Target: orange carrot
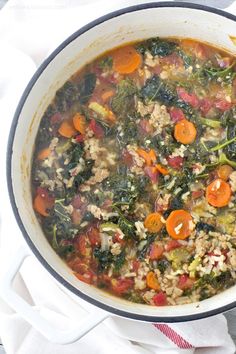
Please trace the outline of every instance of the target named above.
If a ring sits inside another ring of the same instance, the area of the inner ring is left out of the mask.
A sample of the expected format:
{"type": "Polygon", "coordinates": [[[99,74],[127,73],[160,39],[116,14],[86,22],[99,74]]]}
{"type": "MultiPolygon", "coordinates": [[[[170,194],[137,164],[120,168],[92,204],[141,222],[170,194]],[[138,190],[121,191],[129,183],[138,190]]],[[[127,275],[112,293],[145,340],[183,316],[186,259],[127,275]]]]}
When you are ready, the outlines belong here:
{"type": "Polygon", "coordinates": [[[109,99],[110,98],[113,96],[114,96],[115,92],[112,90],[107,90],[109,91],[105,91],[101,96],[101,97],[103,101],[103,102],[107,102],[109,99]]]}
{"type": "Polygon", "coordinates": [[[141,56],[136,50],[133,46],[128,45],[128,46],[121,47],[117,49],[112,53],[113,61],[113,70],[121,74],[129,74],[135,71],[141,64],[142,58],[141,56]]]}
{"type": "Polygon", "coordinates": [[[70,138],[74,136],[77,132],[75,128],[74,127],[73,122],[70,120],[64,120],[61,124],[58,130],[59,134],[63,136],[63,137],[70,138]]]}
{"type": "Polygon", "coordinates": [[[208,185],[206,189],[206,196],[207,202],[211,205],[215,207],[223,207],[227,205],[229,203],[231,196],[232,193],[230,185],[222,179],[218,178],[208,185]]]}
{"type": "Polygon", "coordinates": [[[73,121],[74,128],[83,135],[85,134],[86,126],[86,121],[85,117],[81,114],[80,113],[76,113],[73,117],[72,119],[73,121]]]}
{"type": "Polygon", "coordinates": [[[51,152],[50,148],[45,148],[41,150],[40,150],[37,156],[37,157],[39,160],[43,160],[47,158],[48,158],[51,152]]]}
{"type": "Polygon", "coordinates": [[[163,223],[161,220],[162,216],[160,213],[156,212],[148,215],[145,220],[144,223],[145,228],[151,233],[155,233],[160,231],[164,224],[163,223]]]}
{"type": "Polygon", "coordinates": [[[191,233],[193,229],[194,224],[193,226],[192,218],[191,214],[184,210],[175,210],[170,213],[170,214],[166,221],[166,228],[169,235],[174,239],[180,239],[182,240],[187,238],[191,233]]]}
{"type": "Polygon", "coordinates": [[[185,119],[183,119],[176,123],[174,130],[174,136],[177,141],[183,144],[189,144],[193,143],[196,137],[197,133],[196,129],[193,123],[185,119]]]}
{"type": "Polygon", "coordinates": [[[143,149],[141,148],[139,148],[136,150],[139,156],[143,158],[148,166],[150,166],[154,163],[156,162],[156,154],[154,150],[152,149],[148,152],[147,152],[143,149]]]}
{"type": "Polygon", "coordinates": [[[39,194],[34,198],[33,206],[35,210],[36,211],[41,215],[46,217],[47,216],[49,215],[48,210],[52,208],[54,201],[47,198],[45,198],[39,194]]]}
{"type": "Polygon", "coordinates": [[[154,272],[152,271],[151,271],[147,273],[146,278],[146,282],[148,287],[155,290],[160,290],[160,286],[157,278],[154,272]]]}
{"type": "Polygon", "coordinates": [[[229,165],[221,165],[217,170],[218,177],[224,180],[225,181],[227,181],[229,177],[229,175],[233,172],[233,168],[229,165]]]}
{"type": "Polygon", "coordinates": [[[169,171],[165,168],[159,164],[158,164],[154,167],[156,167],[157,171],[164,175],[168,175],[169,173],[169,171]]]}

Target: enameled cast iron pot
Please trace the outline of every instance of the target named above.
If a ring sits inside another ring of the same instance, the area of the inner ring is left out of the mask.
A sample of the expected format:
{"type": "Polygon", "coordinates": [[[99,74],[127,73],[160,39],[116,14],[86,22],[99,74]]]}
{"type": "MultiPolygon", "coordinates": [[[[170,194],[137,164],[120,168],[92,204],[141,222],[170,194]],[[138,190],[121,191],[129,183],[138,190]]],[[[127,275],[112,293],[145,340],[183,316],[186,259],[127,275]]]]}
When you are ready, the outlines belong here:
{"type": "Polygon", "coordinates": [[[82,66],[107,50],[126,42],[145,39],[156,36],[164,37],[175,36],[192,38],[207,42],[235,53],[236,49],[230,37],[236,35],[236,17],[225,12],[207,7],[185,3],[167,2],[159,2],[129,7],[106,15],[80,29],[59,46],[39,68],[29,83],[21,99],[16,111],[10,133],[7,160],[7,175],[9,192],[12,206],[18,223],[25,239],[34,254],[51,275],[66,288],[79,297],[96,306],[98,311],[91,321],[91,315],[73,330],[63,333],[57,332],[11,289],[11,281],[26,255],[20,252],[18,258],[1,283],[1,291],[7,302],[20,314],[51,340],[63,343],[72,341],[80,337],[110,314],[137,320],[153,322],[176,322],[204,318],[233,308],[236,304],[236,286],[200,303],[166,307],[156,307],[140,304],[134,304],[107,294],[98,289],[79,281],[51,248],[43,234],[32,207],[30,181],[31,159],[36,135],[43,112],[51,101],[57,89],[61,87],[68,78],[82,66]]]}

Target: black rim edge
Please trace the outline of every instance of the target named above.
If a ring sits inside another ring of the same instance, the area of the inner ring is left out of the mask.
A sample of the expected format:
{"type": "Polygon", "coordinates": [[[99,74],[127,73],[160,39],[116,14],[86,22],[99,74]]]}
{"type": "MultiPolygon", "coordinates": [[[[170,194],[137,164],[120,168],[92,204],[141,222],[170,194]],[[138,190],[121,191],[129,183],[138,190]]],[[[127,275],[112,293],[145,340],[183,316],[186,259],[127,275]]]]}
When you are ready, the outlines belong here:
{"type": "Polygon", "coordinates": [[[55,270],[52,267],[44,258],[33,243],[24,226],[17,208],[13,190],[12,177],[12,162],[13,144],[18,121],[23,107],[33,86],[34,86],[41,74],[55,57],[59,53],[69,44],[78,37],[92,28],[106,21],[124,14],[145,9],[156,8],[171,7],[186,8],[208,12],[216,14],[234,21],[236,23],[236,16],[221,10],[213,8],[208,6],[182,2],[170,2],[155,2],[135,5],[111,12],[89,23],[81,28],[70,36],[57,47],[43,62],[32,77],[22,95],[15,112],[10,130],[7,149],[6,162],[7,183],[9,196],[12,208],[19,227],[26,242],[34,254],[40,262],[57,281],[74,294],[85,300],[95,306],[99,307],[112,314],[131,319],[149,322],[167,322],[165,323],[182,322],[196,320],[206,318],[230,310],[236,306],[236,301],[216,309],[197,314],[172,317],[166,317],[150,316],[131,313],[112,307],[90,297],[76,288],[68,282],[55,270]]]}

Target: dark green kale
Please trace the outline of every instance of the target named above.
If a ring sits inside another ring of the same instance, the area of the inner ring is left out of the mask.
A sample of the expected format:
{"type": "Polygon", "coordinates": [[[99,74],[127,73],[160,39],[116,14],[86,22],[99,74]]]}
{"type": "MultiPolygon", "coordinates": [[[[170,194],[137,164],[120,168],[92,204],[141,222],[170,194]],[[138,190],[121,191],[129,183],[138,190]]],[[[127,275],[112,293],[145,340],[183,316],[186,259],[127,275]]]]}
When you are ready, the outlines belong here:
{"type": "Polygon", "coordinates": [[[78,86],[74,83],[70,81],[68,81],[56,92],[55,101],[55,105],[58,111],[61,112],[65,112],[71,108],[74,103],[78,101],[79,97],[79,90],[78,86]]]}
{"type": "Polygon", "coordinates": [[[164,57],[169,55],[173,53],[176,50],[177,44],[174,42],[169,41],[161,39],[157,37],[150,39],[143,43],[137,45],[136,49],[143,55],[146,51],[147,50],[154,56],[164,57]]]}
{"type": "Polygon", "coordinates": [[[112,57],[109,56],[104,58],[99,62],[98,67],[99,65],[99,69],[100,68],[104,71],[111,69],[113,64],[113,60],[112,57]]]}
{"type": "Polygon", "coordinates": [[[57,251],[58,255],[65,259],[70,255],[75,252],[75,249],[73,245],[71,244],[67,245],[64,245],[59,247],[57,251]]]}
{"type": "Polygon", "coordinates": [[[124,233],[125,237],[133,239],[137,239],[137,236],[135,232],[136,230],[134,223],[129,220],[120,212],[119,211],[119,216],[118,223],[119,227],[123,233],[124,233]]]}
{"type": "Polygon", "coordinates": [[[112,99],[111,101],[111,105],[113,112],[119,116],[125,116],[129,111],[129,113],[134,110],[134,96],[137,92],[137,88],[134,83],[131,79],[124,79],[126,80],[122,80],[117,86],[117,89],[116,94],[112,99]]]}
{"type": "Polygon", "coordinates": [[[170,262],[166,259],[160,259],[162,260],[158,260],[156,266],[156,268],[160,270],[160,271],[162,275],[169,266],[170,266],[170,262]]]}
{"type": "Polygon", "coordinates": [[[110,266],[113,261],[113,256],[109,250],[106,250],[102,251],[101,248],[97,247],[96,247],[93,252],[94,256],[97,260],[99,265],[98,269],[100,270],[98,271],[103,271],[107,269],[110,266]]]}
{"type": "Polygon", "coordinates": [[[114,267],[114,271],[117,272],[121,269],[125,262],[125,250],[123,249],[119,255],[115,256],[113,256],[114,267]]]}
{"type": "MultiPolygon", "coordinates": [[[[228,141],[230,141],[236,138],[236,109],[234,108],[233,108],[230,110],[225,112],[224,114],[224,118],[222,118],[222,120],[224,119],[224,123],[226,124],[227,138],[228,141]]],[[[236,162],[236,141],[234,140],[231,144],[227,145],[223,150],[227,157],[227,158],[236,162]]]]}
{"type": "Polygon", "coordinates": [[[235,77],[236,76],[236,72],[234,71],[234,67],[235,63],[234,63],[228,67],[224,68],[217,67],[213,67],[211,62],[209,63],[207,63],[205,67],[202,70],[201,75],[209,80],[219,80],[219,79],[225,82],[231,83],[235,77]]]}
{"type": "MultiPolygon", "coordinates": [[[[195,283],[195,287],[200,287],[200,288],[205,290],[204,293],[206,297],[208,293],[209,294],[209,286],[210,286],[218,291],[227,289],[228,288],[233,285],[234,285],[234,281],[232,278],[230,271],[226,271],[221,273],[221,274],[216,276],[214,272],[204,275],[195,283]]],[[[213,295],[211,294],[210,294],[211,297],[213,295]]]]}
{"type": "Polygon", "coordinates": [[[154,101],[156,100],[168,106],[174,105],[176,101],[176,93],[162,80],[156,75],[155,74],[152,78],[148,79],[143,87],[142,87],[140,91],[140,95],[143,100],[154,101]]]}
{"type": "Polygon", "coordinates": [[[79,81],[78,88],[79,92],[79,96],[78,98],[80,103],[83,104],[87,103],[90,98],[92,95],[95,88],[96,82],[96,75],[93,73],[87,73],[87,75],[86,73],[80,82],[79,81]]]}
{"type": "Polygon", "coordinates": [[[217,230],[215,228],[214,226],[207,223],[205,223],[201,221],[197,223],[196,226],[196,231],[203,231],[207,233],[211,231],[213,232],[217,230]]]}
{"type": "Polygon", "coordinates": [[[134,116],[127,115],[127,117],[125,121],[122,125],[122,133],[120,136],[118,133],[117,138],[121,146],[126,146],[135,142],[137,143],[139,135],[138,128],[138,126],[136,122],[136,117],[134,116]]]}
{"type": "Polygon", "coordinates": [[[193,58],[185,53],[184,51],[179,49],[177,52],[179,56],[180,56],[183,61],[185,68],[187,68],[193,64],[193,58]]]}

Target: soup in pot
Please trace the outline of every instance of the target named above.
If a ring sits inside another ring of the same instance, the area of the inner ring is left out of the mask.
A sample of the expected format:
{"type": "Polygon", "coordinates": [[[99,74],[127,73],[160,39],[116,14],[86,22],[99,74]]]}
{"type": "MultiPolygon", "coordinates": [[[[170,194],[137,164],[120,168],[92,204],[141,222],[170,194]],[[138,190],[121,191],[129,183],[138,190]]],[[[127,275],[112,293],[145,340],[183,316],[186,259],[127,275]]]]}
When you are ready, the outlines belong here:
{"type": "Polygon", "coordinates": [[[189,39],[153,38],[141,42],[128,44],[105,53],[79,70],[57,91],[54,99],[45,111],[40,124],[35,144],[32,167],[32,192],[33,206],[44,233],[52,247],[72,270],[78,279],[133,302],[159,306],[193,303],[210,297],[236,284],[236,63],[233,55],[203,43],[189,39]]]}

